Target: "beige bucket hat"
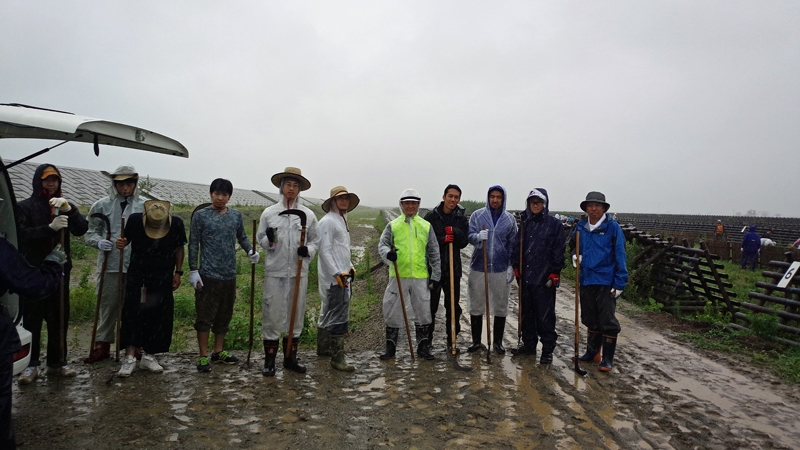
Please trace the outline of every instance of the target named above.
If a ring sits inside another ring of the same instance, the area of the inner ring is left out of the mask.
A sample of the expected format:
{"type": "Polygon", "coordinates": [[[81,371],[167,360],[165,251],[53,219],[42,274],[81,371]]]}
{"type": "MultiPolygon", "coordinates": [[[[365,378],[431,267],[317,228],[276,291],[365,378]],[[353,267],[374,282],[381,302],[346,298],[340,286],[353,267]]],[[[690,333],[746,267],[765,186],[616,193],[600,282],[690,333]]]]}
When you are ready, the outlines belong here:
{"type": "Polygon", "coordinates": [[[356,194],[348,192],[344,186],[338,186],[333,188],[330,192],[330,196],[322,205],[322,209],[326,212],[330,211],[331,204],[335,197],[346,195],[350,197],[350,203],[347,212],[351,211],[359,204],[360,200],[356,194]]]}
{"type": "Polygon", "coordinates": [[[115,181],[121,181],[129,179],[138,180],[139,176],[133,166],[127,165],[122,165],[117,168],[114,173],[110,174],[111,179],[115,181]]]}
{"type": "Polygon", "coordinates": [[[144,206],[143,221],[145,232],[147,236],[153,239],[159,239],[164,237],[169,231],[171,227],[171,205],[168,201],[154,200],[150,200],[145,202],[144,206]]]}
{"type": "Polygon", "coordinates": [[[303,177],[299,168],[291,167],[286,167],[284,171],[276,174],[271,177],[271,181],[273,185],[279,188],[281,187],[281,183],[284,178],[289,177],[295,178],[299,180],[301,186],[300,189],[302,191],[308,190],[311,186],[310,181],[303,177]]]}

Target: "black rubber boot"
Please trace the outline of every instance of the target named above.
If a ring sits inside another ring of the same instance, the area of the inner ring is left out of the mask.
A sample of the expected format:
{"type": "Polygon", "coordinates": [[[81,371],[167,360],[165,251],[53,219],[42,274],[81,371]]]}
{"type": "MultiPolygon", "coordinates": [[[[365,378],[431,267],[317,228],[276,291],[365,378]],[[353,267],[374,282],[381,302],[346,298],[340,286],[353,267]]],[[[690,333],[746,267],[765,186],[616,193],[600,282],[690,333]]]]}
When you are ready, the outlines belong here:
{"type": "Polygon", "coordinates": [[[262,375],[266,377],[273,376],[275,375],[276,369],[275,362],[278,349],[278,340],[264,340],[263,342],[265,353],[265,359],[264,366],[262,371],[262,375]]]}
{"type": "Polygon", "coordinates": [[[598,370],[605,372],[609,372],[613,370],[613,361],[616,345],[617,337],[615,336],[602,335],[602,345],[603,349],[602,354],[602,359],[598,370]]]}
{"type": "Polygon", "coordinates": [[[396,348],[399,332],[399,328],[386,327],[386,348],[384,353],[378,357],[383,360],[394,359],[396,352],[396,348]]]}
{"type": "Polygon", "coordinates": [[[317,327],[317,356],[332,356],[331,345],[331,338],[326,328],[317,327]]]}
{"type": "Polygon", "coordinates": [[[430,351],[430,342],[428,339],[428,325],[423,325],[421,326],[416,326],[416,336],[418,344],[417,349],[417,354],[421,359],[430,360],[436,359],[435,358],[430,351]]]}
{"type": "Polygon", "coordinates": [[[345,353],[344,349],[345,343],[344,335],[339,335],[337,336],[330,336],[330,346],[332,355],[331,360],[331,367],[337,370],[347,372],[353,372],[356,368],[348,364],[345,359],[345,353]]]}
{"type": "Polygon", "coordinates": [[[290,346],[291,347],[287,347],[288,341],[287,337],[284,337],[283,342],[285,352],[287,348],[289,352],[289,357],[284,359],[283,367],[294,372],[299,373],[305,373],[307,369],[297,361],[297,353],[299,338],[293,338],[290,346]]]}
{"type": "Polygon", "coordinates": [[[526,346],[524,344],[519,348],[512,348],[510,352],[514,355],[531,355],[535,356],[537,352],[536,348],[530,348],[526,346]]]}
{"type": "Polygon", "coordinates": [[[492,330],[493,336],[493,351],[498,354],[505,354],[506,351],[503,345],[504,327],[505,329],[506,317],[501,317],[495,316],[494,321],[494,329],[492,330]]]}
{"type": "Polygon", "coordinates": [[[587,337],[587,349],[585,354],[578,357],[578,361],[583,362],[598,362],[602,359],[600,354],[602,342],[602,335],[600,332],[589,330],[587,337]]]}
{"type": "Polygon", "coordinates": [[[472,344],[468,347],[467,351],[471,353],[480,350],[482,346],[481,341],[483,315],[470,315],[471,328],[472,340],[472,344]]]}
{"type": "Polygon", "coordinates": [[[543,352],[540,359],[540,364],[552,364],[553,360],[553,356],[552,352],[544,352],[543,350],[543,352]]]}

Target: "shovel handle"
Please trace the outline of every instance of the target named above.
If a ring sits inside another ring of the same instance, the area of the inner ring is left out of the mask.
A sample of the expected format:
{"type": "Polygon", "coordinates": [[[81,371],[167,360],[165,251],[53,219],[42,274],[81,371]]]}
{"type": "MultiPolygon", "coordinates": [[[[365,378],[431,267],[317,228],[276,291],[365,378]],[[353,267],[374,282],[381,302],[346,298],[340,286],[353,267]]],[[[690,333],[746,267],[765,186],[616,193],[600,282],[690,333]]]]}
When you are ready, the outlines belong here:
{"type": "MultiPolygon", "coordinates": [[[[410,354],[413,362],[415,359],[412,342],[410,332],[405,306],[403,292],[400,280],[397,262],[396,259],[393,263],[394,270],[400,298],[401,306],[402,311],[409,345],[410,354]]],[[[394,247],[392,247],[392,252],[396,251],[394,247]]]]}

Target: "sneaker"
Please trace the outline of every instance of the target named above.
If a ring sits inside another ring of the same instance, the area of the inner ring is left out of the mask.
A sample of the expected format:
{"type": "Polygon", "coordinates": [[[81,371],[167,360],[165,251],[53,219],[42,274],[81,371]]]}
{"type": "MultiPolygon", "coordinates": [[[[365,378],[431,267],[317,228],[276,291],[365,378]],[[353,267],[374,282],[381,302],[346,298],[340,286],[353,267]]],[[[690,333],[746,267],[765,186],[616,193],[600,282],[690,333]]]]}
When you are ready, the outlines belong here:
{"type": "Polygon", "coordinates": [[[37,366],[29,366],[21,373],[18,379],[18,384],[24,385],[32,383],[39,375],[39,371],[37,366]]]}
{"type": "Polygon", "coordinates": [[[146,369],[152,372],[163,372],[164,369],[157,361],[154,356],[147,354],[143,354],[142,358],[140,362],[139,367],[143,369],[146,369]]]}
{"type": "Polygon", "coordinates": [[[136,366],[136,358],[132,355],[127,355],[123,357],[121,367],[117,374],[118,377],[129,377],[132,373],[136,366]]]}
{"type": "Polygon", "coordinates": [[[232,365],[232,364],[236,364],[240,361],[235,356],[224,350],[217,353],[212,353],[212,354],[210,359],[211,363],[220,363],[232,365]]]}
{"type": "Polygon", "coordinates": [[[201,356],[198,361],[198,365],[196,366],[199,373],[200,372],[210,372],[211,370],[211,366],[210,364],[209,357],[205,356],[201,356]]]}
{"type": "Polygon", "coordinates": [[[68,364],[63,365],[65,366],[59,367],[52,367],[48,366],[46,372],[48,376],[59,376],[64,378],[68,378],[75,377],[77,373],[74,369],[70,368],[68,364]]]}

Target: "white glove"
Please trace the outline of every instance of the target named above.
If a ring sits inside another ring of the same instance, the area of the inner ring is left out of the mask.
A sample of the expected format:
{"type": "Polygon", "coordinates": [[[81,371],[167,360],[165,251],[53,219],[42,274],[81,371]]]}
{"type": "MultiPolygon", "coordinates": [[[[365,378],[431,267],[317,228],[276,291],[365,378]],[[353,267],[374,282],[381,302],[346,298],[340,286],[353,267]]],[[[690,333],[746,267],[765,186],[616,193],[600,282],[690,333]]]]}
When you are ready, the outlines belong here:
{"type": "Polygon", "coordinates": [[[509,266],[506,272],[507,277],[507,283],[511,283],[514,279],[515,278],[513,268],[510,266],[509,266]]]}
{"type": "Polygon", "coordinates": [[[203,287],[203,285],[201,277],[198,270],[192,270],[194,271],[190,271],[189,278],[189,282],[192,287],[196,290],[203,287]]]}
{"type": "MultiPolygon", "coordinates": [[[[578,256],[576,255],[572,255],[572,263],[573,267],[577,268],[578,256]]],[[[580,257],[580,261],[582,264],[582,254],[580,257]]]]}
{"type": "Polygon", "coordinates": [[[60,265],[64,265],[67,260],[66,252],[62,251],[61,244],[57,244],[53,251],[45,257],[45,261],[51,261],[56,263],[60,265]]]}
{"type": "Polygon", "coordinates": [[[616,289],[612,288],[611,291],[611,296],[618,300],[623,291],[622,289],[616,289]]]}
{"type": "Polygon", "coordinates": [[[71,207],[65,198],[51,198],[48,203],[53,207],[58,208],[63,214],[71,210],[71,207]]]}
{"type": "Polygon", "coordinates": [[[485,241],[488,240],[488,230],[484,229],[478,232],[478,236],[479,240],[485,241]]]}
{"type": "Polygon", "coordinates": [[[103,239],[103,240],[98,241],[97,246],[98,249],[102,251],[107,252],[111,251],[115,246],[113,242],[112,241],[103,239]]]}
{"type": "Polygon", "coordinates": [[[260,258],[260,254],[253,249],[248,254],[248,256],[251,262],[251,264],[256,264],[259,262],[260,258]]]}
{"type": "Polygon", "coordinates": [[[68,225],[68,217],[61,215],[54,217],[52,222],[48,226],[54,231],[58,231],[67,227],[68,225]]]}

